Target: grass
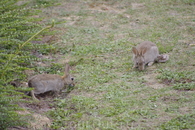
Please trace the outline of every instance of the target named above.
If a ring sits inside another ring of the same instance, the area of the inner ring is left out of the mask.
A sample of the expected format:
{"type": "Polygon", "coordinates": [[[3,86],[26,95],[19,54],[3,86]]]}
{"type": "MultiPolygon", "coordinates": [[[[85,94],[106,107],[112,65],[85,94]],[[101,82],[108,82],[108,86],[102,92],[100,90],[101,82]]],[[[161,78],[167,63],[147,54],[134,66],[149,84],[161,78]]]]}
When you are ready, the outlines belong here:
{"type": "MultiPolygon", "coordinates": [[[[195,75],[194,66],[194,46],[188,46],[194,43],[194,33],[195,29],[194,24],[194,0],[188,0],[181,1],[177,0],[168,0],[164,1],[160,0],[140,0],[136,1],[122,0],[123,1],[110,0],[92,1],[94,0],[80,1],[69,0],[67,1],[61,1],[61,5],[43,10],[43,15],[49,19],[56,19],[60,23],[56,26],[58,41],[50,48],[55,50],[55,54],[49,53],[56,58],[56,64],[50,64],[51,68],[40,68],[40,71],[46,71],[50,73],[55,73],[55,71],[61,71],[62,61],[65,59],[69,59],[72,66],[72,73],[76,78],[77,85],[68,95],[65,99],[58,98],[54,102],[55,108],[46,113],[53,120],[51,128],[56,129],[68,129],[89,130],[94,129],[99,130],[124,129],[160,129],[164,130],[173,129],[194,129],[194,98],[195,75]],[[156,64],[151,67],[147,67],[145,71],[141,72],[137,70],[133,70],[132,56],[131,47],[145,40],[155,42],[159,48],[160,53],[166,53],[170,55],[170,59],[167,63],[156,64]],[[47,11],[53,14],[46,14],[47,11]]],[[[48,54],[47,48],[43,53],[48,54]]]]}

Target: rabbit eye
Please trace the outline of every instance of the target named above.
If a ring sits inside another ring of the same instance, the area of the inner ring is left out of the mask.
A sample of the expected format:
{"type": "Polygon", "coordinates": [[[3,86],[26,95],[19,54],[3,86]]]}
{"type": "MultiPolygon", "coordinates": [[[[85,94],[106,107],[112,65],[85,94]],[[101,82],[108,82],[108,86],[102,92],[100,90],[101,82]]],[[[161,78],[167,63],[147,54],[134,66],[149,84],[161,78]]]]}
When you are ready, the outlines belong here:
{"type": "Polygon", "coordinates": [[[71,80],[73,81],[74,79],[72,76],[71,80]]]}

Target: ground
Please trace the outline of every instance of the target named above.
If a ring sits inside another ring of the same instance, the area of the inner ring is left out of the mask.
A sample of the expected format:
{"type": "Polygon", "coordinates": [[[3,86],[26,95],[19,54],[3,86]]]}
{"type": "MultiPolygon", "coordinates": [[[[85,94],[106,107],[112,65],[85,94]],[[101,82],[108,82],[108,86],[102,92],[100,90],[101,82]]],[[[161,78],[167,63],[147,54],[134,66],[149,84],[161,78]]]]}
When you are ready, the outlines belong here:
{"type": "MultiPolygon", "coordinates": [[[[194,129],[195,113],[194,109],[195,99],[194,93],[195,87],[195,62],[194,58],[195,54],[195,13],[195,2],[192,0],[186,0],[182,1],[176,0],[123,0],[119,1],[115,0],[102,0],[98,1],[90,0],[79,1],[73,0],[59,0],[60,5],[46,8],[40,17],[44,17],[48,23],[54,19],[56,24],[53,30],[56,30],[54,42],[49,42],[55,49],[45,56],[43,52],[42,58],[52,59],[47,63],[39,63],[43,70],[57,64],[62,68],[67,59],[72,67],[71,73],[76,78],[76,86],[65,96],[51,98],[41,98],[41,105],[34,105],[36,103],[26,104],[25,107],[36,113],[47,117],[50,121],[46,123],[52,129],[104,130],[116,129],[120,130],[135,129],[146,129],[150,130],[163,129],[194,129]],[[171,58],[165,63],[157,63],[143,71],[132,69],[133,65],[131,48],[143,41],[151,41],[157,44],[161,54],[168,54],[171,58]]],[[[62,74],[61,68],[59,68],[58,74],[62,74]]]]}

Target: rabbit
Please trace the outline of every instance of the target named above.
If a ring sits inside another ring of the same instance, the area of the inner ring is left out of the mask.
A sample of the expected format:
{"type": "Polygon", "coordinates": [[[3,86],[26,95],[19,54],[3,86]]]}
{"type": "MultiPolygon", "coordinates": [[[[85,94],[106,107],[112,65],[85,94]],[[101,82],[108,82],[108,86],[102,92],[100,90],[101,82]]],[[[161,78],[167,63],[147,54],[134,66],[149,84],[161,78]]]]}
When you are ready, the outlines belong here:
{"type": "Polygon", "coordinates": [[[137,45],[138,46],[132,48],[133,54],[133,60],[134,64],[133,68],[138,68],[139,70],[143,70],[145,69],[145,65],[151,66],[154,62],[166,62],[169,58],[169,56],[167,55],[159,55],[159,51],[158,48],[155,43],[153,43],[149,41],[145,41],[141,43],[137,45]]]}
{"type": "Polygon", "coordinates": [[[32,98],[38,101],[38,100],[35,96],[35,94],[39,94],[44,93],[49,91],[53,91],[58,93],[58,92],[64,88],[65,88],[65,86],[69,85],[70,87],[74,87],[75,83],[74,85],[74,78],[71,77],[69,73],[70,66],[67,63],[65,67],[65,72],[64,76],[60,76],[55,74],[42,74],[36,75],[29,79],[28,83],[28,87],[31,87],[35,89],[30,91],[30,96],[31,94],[32,98]]]}

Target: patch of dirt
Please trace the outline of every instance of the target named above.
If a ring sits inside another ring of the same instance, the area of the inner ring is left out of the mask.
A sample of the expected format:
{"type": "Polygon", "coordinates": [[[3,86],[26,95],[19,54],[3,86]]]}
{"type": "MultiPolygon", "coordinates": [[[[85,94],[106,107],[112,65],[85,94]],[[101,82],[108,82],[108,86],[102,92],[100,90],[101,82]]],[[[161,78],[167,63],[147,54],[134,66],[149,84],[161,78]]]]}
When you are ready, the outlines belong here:
{"type": "Polygon", "coordinates": [[[33,70],[24,70],[24,74],[27,75],[28,79],[32,76],[35,75],[35,71],[33,70]]]}
{"type": "Polygon", "coordinates": [[[31,116],[31,117],[27,119],[27,121],[30,125],[29,124],[28,128],[24,127],[17,127],[9,128],[9,130],[27,130],[31,129],[36,130],[40,129],[43,130],[49,130],[49,128],[51,125],[51,120],[47,117],[46,116],[35,113],[32,113],[25,109],[24,111],[18,111],[18,114],[25,115],[26,115],[30,114],[31,116]]]}
{"type": "Polygon", "coordinates": [[[76,11],[80,10],[81,6],[82,8],[85,3],[83,2],[79,2],[73,1],[71,2],[70,0],[69,2],[65,2],[61,3],[61,5],[57,7],[54,8],[58,8],[60,10],[68,11],[68,12],[72,11],[76,11]]]}
{"type": "Polygon", "coordinates": [[[143,3],[133,3],[131,5],[133,10],[134,9],[140,9],[145,7],[145,4],[143,3]]]}
{"type": "Polygon", "coordinates": [[[145,80],[147,81],[144,83],[144,84],[152,88],[156,89],[160,89],[166,87],[166,85],[158,82],[156,78],[154,77],[157,77],[158,74],[154,73],[150,73],[141,77],[145,80]]]}
{"type": "MultiPolygon", "coordinates": [[[[18,111],[19,114],[24,115],[30,115],[29,118],[27,116],[27,122],[31,125],[28,125],[28,128],[23,127],[19,126],[13,127],[14,128],[9,128],[9,130],[27,130],[31,129],[36,130],[51,130],[50,128],[52,121],[48,117],[44,115],[44,113],[56,107],[52,105],[54,101],[52,100],[57,96],[52,92],[45,92],[47,93],[40,94],[36,96],[39,100],[39,102],[34,102],[36,101],[30,102],[22,102],[18,103],[19,106],[25,110],[23,111],[18,111]]],[[[66,98],[68,92],[63,93],[62,91],[60,94],[60,98],[66,98]]],[[[24,100],[26,101],[30,99],[26,98],[24,100]]]]}
{"type": "MultiPolygon", "coordinates": [[[[50,120],[46,115],[45,117],[44,113],[54,108],[56,106],[51,105],[53,102],[54,94],[51,92],[46,92],[46,93],[38,95],[37,97],[39,98],[39,102],[21,102],[18,104],[22,109],[23,107],[24,111],[18,111],[19,114],[24,115],[30,115],[29,118],[27,116],[27,122],[29,123],[28,128],[22,127],[15,127],[8,129],[11,130],[27,130],[31,129],[38,130],[38,129],[43,130],[52,130],[49,127],[51,126],[52,120],[50,120]]],[[[29,99],[23,99],[26,101],[29,99]]],[[[64,95],[62,94],[61,94],[60,97],[64,95]]]]}
{"type": "MultiPolygon", "coordinates": [[[[46,98],[48,99],[39,100],[39,102],[31,101],[33,102],[22,102],[18,104],[19,106],[25,109],[27,109],[34,112],[41,114],[50,110],[55,107],[53,106],[49,105],[53,103],[52,99],[50,99],[46,98]]],[[[27,100],[26,98],[25,100],[27,100]]]]}
{"type": "Polygon", "coordinates": [[[51,120],[45,116],[39,114],[35,114],[35,113],[31,115],[34,117],[34,121],[32,122],[30,122],[32,128],[35,129],[44,129],[42,128],[47,129],[48,127],[48,130],[51,125],[51,120]]]}
{"type": "MultiPolygon", "coordinates": [[[[192,113],[192,111],[195,109],[193,108],[188,107],[190,106],[186,106],[184,107],[180,107],[179,110],[180,114],[184,114],[183,115],[187,114],[192,113]]],[[[191,104],[195,104],[194,100],[191,104]]]]}
{"type": "Polygon", "coordinates": [[[70,25],[69,26],[76,24],[77,20],[78,22],[80,18],[80,16],[70,16],[66,17],[62,17],[60,18],[66,21],[66,25],[70,25]]]}
{"type": "Polygon", "coordinates": [[[166,79],[162,80],[163,83],[167,85],[169,85],[173,83],[175,81],[171,80],[166,79]]]}
{"type": "Polygon", "coordinates": [[[179,101],[180,98],[179,98],[175,96],[165,96],[160,99],[166,102],[179,101]]]}
{"type": "Polygon", "coordinates": [[[168,80],[170,79],[164,79],[163,82],[164,84],[169,85],[173,83],[177,83],[176,82],[184,84],[187,83],[195,82],[191,79],[186,79],[182,78],[182,79],[179,80],[181,81],[175,81],[174,79],[168,80]]]}
{"type": "Polygon", "coordinates": [[[127,18],[131,18],[132,17],[124,12],[127,10],[120,10],[110,6],[103,4],[95,4],[93,5],[89,4],[90,9],[89,7],[89,9],[93,11],[104,12],[115,14],[117,14],[118,16],[118,14],[122,15],[122,16],[127,18]]]}

